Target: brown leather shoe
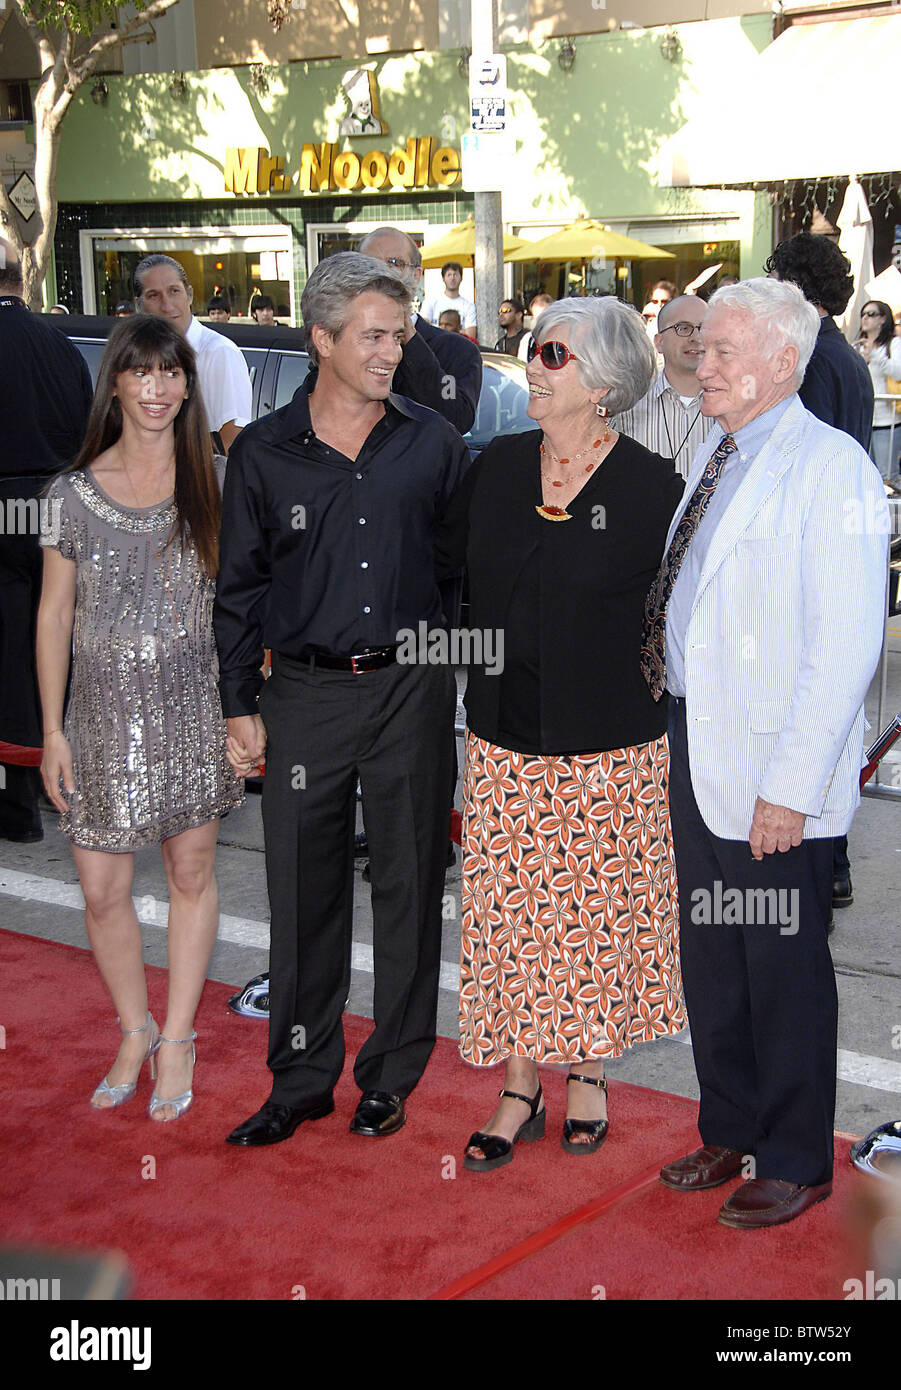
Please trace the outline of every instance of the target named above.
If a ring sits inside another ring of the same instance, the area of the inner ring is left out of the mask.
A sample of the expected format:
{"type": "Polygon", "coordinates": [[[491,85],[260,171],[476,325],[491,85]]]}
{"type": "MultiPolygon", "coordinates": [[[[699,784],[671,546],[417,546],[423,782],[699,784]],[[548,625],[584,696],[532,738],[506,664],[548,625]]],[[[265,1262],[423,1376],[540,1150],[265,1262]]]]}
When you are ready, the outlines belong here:
{"type": "Polygon", "coordinates": [[[690,1191],[703,1190],[718,1186],[740,1173],[745,1155],[739,1151],[714,1145],[708,1145],[664,1166],[660,1172],[660,1183],[677,1190],[690,1191]]]}
{"type": "Polygon", "coordinates": [[[742,1184],[731,1194],[720,1210],[718,1221],[734,1228],[753,1229],[778,1225],[793,1220],[809,1207],[829,1196],[832,1191],[832,1182],[816,1186],[804,1186],[777,1179],[753,1179],[742,1184]]]}

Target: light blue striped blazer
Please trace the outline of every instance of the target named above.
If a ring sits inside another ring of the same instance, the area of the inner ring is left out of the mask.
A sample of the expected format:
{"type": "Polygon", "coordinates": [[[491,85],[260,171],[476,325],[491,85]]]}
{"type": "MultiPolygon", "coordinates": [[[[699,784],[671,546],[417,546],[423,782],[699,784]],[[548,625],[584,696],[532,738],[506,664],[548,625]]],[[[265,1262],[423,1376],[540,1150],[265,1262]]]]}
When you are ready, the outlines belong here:
{"type": "MultiPolygon", "coordinates": [[[[805,813],[804,838],[834,837],[846,832],[860,799],[859,784],[865,724],[863,700],[879,659],[883,634],[890,523],[881,477],[865,452],[850,436],[819,421],[794,398],[753,463],[711,538],[685,637],[685,683],[689,760],[694,791],[705,825],[720,838],[747,840],[757,797],[805,813]]],[[[667,545],[716,442],[713,435],[696,452],[682,502],[670,527],[667,545]]]]}

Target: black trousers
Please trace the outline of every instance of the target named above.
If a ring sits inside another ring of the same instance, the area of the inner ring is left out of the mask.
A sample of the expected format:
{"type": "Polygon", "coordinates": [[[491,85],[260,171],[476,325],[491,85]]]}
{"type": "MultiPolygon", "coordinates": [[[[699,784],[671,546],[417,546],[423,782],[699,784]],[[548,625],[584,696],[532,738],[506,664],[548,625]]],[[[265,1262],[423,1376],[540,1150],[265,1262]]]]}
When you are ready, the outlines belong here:
{"type": "Polygon", "coordinates": [[[359,1088],[407,1096],[420,1079],[435,1043],[450,780],[455,689],[452,670],[446,666],[394,665],[363,675],[329,671],[273,655],[273,671],[259,700],[268,740],[262,807],[271,916],[269,1066],[273,1074],[272,1101],[293,1107],[333,1088],[345,1062],[341,1017],[350,987],[352,933],[355,794],[359,777],[372,883],[375,1028],[355,1059],[354,1075],[359,1088]]]}
{"type": "MultiPolygon", "coordinates": [[[[36,616],[40,598],[42,559],[37,530],[21,534],[9,534],[5,524],[0,539],[0,740],[29,747],[41,747],[42,730],[35,664],[36,616]]],[[[42,829],[38,800],[41,787],[39,769],[6,765],[0,784],[0,832],[27,833],[42,829]]],[[[7,500],[37,498],[46,485],[46,477],[0,477],[0,499],[7,521],[11,517],[6,505],[7,500]]]]}
{"type": "Polygon", "coordinates": [[[747,841],[720,839],[707,828],[696,805],[689,770],[684,701],[671,699],[669,722],[671,764],[669,792],[680,903],[680,936],[684,986],[700,1092],[699,1131],[704,1144],[721,1145],[756,1157],[755,1175],[813,1186],[832,1177],[837,1031],[837,991],[827,937],[832,888],[833,839],[808,839],[798,846],[754,861],[747,841]],[[775,890],[764,905],[759,890],[775,890]]]}

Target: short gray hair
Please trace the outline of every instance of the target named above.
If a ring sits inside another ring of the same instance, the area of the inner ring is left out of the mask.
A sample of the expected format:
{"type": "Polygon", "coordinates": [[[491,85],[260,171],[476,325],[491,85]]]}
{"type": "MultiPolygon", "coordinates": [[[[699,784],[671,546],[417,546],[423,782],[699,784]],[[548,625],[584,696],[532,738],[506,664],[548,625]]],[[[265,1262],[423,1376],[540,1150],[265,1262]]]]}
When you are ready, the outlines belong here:
{"type": "Polygon", "coordinates": [[[580,298],[567,298],[556,301],[543,310],[534,331],[536,343],[552,340],[557,329],[567,328],[570,345],[580,358],[577,369],[581,383],[588,390],[609,387],[602,403],[614,415],[624,412],[646,395],[656,375],[656,354],[641,317],[635,309],[612,296],[580,298]]]}
{"type": "Polygon", "coordinates": [[[142,280],[147,271],[160,266],[164,266],[177,272],[187,291],[191,287],[185,268],[176,259],[160,253],[152,253],[142,259],[134,269],[133,276],[135,295],[137,299],[142,298],[143,289],[142,280]]]}
{"type": "Polygon", "coordinates": [[[709,311],[718,308],[744,314],[749,319],[760,349],[764,355],[776,353],[789,344],[798,349],[799,359],[793,380],[796,389],[800,386],[817,341],[820,325],[820,316],[798,286],[789,281],[766,277],[757,277],[718,289],[711,297],[708,304],[709,311]]]}
{"type": "Polygon", "coordinates": [[[382,294],[398,303],[406,314],[411,304],[411,296],[404,281],[392,268],[381,261],[356,252],[338,252],[320,262],[310,276],[302,293],[301,308],[303,323],[307,331],[307,349],[312,363],[318,366],[318,356],[310,330],[316,324],[337,338],[345,326],[348,308],[353,299],[366,291],[382,294]]]}

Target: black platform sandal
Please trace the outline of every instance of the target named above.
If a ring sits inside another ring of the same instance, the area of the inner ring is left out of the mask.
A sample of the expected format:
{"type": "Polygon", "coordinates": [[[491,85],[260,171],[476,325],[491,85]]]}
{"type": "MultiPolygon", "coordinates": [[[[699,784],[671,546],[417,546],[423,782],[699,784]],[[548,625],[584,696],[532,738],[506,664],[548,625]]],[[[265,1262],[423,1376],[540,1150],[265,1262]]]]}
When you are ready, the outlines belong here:
{"type": "Polygon", "coordinates": [[[500,1136],[479,1132],[472,1133],[466,1148],[479,1147],[485,1156],[480,1159],[464,1154],[464,1167],[471,1171],[489,1171],[511,1163],[513,1156],[513,1146],[518,1140],[531,1141],[544,1137],[545,1131],[546,1113],[544,1109],[537,1110],[543,1096],[540,1082],[534,1099],[505,1089],[500,1090],[499,1096],[516,1099],[523,1102],[529,1107],[530,1115],[516,1133],[512,1142],[500,1136]]]}
{"type": "MultiPolygon", "coordinates": [[[[602,1145],[607,1135],[609,1120],[605,1119],[595,1120],[582,1120],[566,1118],[561,1139],[562,1148],[569,1154],[578,1155],[593,1153],[602,1145]],[[576,1134],[585,1134],[591,1137],[586,1141],[573,1142],[572,1136],[576,1134]]],[[[594,1085],[607,1092],[607,1078],[594,1078],[579,1074],[570,1073],[566,1082],[574,1081],[594,1085]]]]}

